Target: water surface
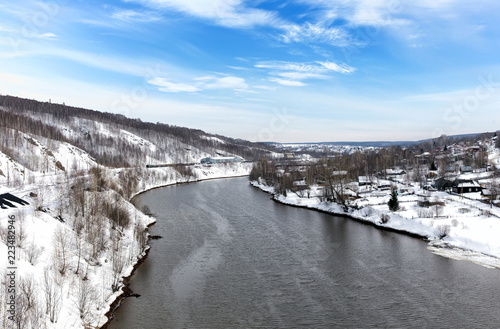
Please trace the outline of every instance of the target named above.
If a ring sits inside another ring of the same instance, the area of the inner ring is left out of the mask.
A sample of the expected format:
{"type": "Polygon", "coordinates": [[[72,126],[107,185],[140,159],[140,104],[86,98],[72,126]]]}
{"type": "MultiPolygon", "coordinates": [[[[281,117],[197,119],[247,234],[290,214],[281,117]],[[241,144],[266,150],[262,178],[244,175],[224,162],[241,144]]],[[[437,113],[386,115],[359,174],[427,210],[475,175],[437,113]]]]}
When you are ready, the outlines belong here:
{"type": "Polygon", "coordinates": [[[153,235],[160,235],[164,238],[151,242],[152,250],[131,281],[131,288],[142,297],[125,299],[109,328],[370,328],[498,328],[500,323],[500,271],[485,268],[467,261],[459,261],[441,257],[429,252],[424,241],[399,234],[383,231],[354,221],[309,210],[288,207],[271,201],[269,195],[249,186],[246,177],[167,187],[146,192],[137,198],[138,206],[148,205],[157,218],[157,223],[151,230],[153,235]]]}

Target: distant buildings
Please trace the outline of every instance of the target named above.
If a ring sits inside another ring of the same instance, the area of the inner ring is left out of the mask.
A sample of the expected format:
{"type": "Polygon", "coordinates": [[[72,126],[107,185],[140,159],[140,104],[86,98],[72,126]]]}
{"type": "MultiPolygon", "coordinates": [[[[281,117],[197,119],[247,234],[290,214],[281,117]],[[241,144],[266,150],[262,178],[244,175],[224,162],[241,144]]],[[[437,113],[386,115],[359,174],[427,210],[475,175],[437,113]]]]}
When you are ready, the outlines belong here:
{"type": "Polygon", "coordinates": [[[244,160],[243,158],[239,157],[207,157],[200,160],[201,165],[202,164],[206,164],[225,163],[230,163],[243,162],[244,160]]]}

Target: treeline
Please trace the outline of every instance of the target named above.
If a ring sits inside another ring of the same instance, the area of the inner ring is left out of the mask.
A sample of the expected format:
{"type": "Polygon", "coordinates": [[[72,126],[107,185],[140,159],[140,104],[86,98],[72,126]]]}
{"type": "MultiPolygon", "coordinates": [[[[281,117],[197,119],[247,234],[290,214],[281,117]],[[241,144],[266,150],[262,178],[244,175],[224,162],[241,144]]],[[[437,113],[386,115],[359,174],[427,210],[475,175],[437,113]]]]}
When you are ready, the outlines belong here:
{"type": "MultiPolygon", "coordinates": [[[[41,127],[42,120],[51,122],[66,123],[72,123],[73,118],[77,118],[111,125],[118,128],[126,129],[146,139],[158,141],[167,137],[172,137],[185,144],[194,146],[201,149],[206,149],[212,153],[217,150],[238,155],[250,160],[254,160],[267,155],[272,148],[268,145],[220,136],[210,135],[201,130],[160,123],[143,122],[140,118],[132,119],[123,115],[86,109],[48,102],[43,102],[11,96],[0,95],[0,107],[24,116],[36,116],[40,118],[35,126],[41,127]],[[206,136],[213,136],[223,140],[223,144],[206,136]]],[[[119,167],[127,165],[127,160],[118,155],[107,152],[92,152],[92,144],[102,144],[102,140],[89,140],[84,143],[85,149],[103,164],[119,167]]],[[[63,140],[63,136],[59,131],[54,138],[39,133],[45,132],[39,128],[37,135],[57,140],[63,140]]],[[[55,127],[51,126],[51,130],[58,131],[55,127]]],[[[27,123],[31,128],[31,121],[27,123]]]]}
{"type": "Polygon", "coordinates": [[[22,140],[21,134],[10,134],[9,129],[25,133],[32,136],[36,136],[59,142],[65,142],[73,145],[85,151],[100,164],[109,167],[131,167],[129,155],[133,154],[137,156],[142,154],[141,149],[124,141],[110,137],[97,134],[81,133],[72,138],[66,137],[58,127],[47,122],[54,122],[51,120],[47,121],[35,118],[27,114],[17,113],[9,111],[0,110],[0,129],[2,133],[0,137],[0,151],[8,155],[15,153],[14,149],[22,140]]]}

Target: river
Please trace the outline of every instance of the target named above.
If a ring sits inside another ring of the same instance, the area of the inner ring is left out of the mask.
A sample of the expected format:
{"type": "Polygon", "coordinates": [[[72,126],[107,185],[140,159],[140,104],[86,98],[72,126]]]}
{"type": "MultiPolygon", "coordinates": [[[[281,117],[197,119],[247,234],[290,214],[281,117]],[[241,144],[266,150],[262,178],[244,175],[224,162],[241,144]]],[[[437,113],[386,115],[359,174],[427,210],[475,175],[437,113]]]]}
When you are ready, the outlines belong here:
{"type": "Polygon", "coordinates": [[[435,255],[428,250],[426,242],[400,234],[384,231],[344,218],[304,209],[293,208],[273,202],[269,195],[249,186],[247,178],[236,178],[201,182],[152,190],[137,197],[135,201],[139,206],[147,205],[156,216],[157,224],[150,229],[153,235],[161,235],[163,239],[151,241],[152,248],[148,258],[133,275],[130,287],[142,297],[124,299],[108,329],[171,328],[499,328],[500,271],[486,268],[467,261],[459,261],[435,255]]]}

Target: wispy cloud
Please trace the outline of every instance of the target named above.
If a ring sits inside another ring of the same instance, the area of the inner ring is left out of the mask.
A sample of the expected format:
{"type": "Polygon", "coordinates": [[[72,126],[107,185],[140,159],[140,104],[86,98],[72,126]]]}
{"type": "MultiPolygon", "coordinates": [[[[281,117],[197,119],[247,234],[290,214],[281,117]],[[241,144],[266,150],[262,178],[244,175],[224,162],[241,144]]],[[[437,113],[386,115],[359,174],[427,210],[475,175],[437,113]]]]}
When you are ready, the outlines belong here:
{"type": "Polygon", "coordinates": [[[245,79],[238,77],[230,76],[228,77],[216,78],[212,78],[205,81],[204,88],[209,89],[226,89],[243,90],[248,89],[248,85],[245,81],[245,79]]]}
{"type": "Polygon", "coordinates": [[[344,74],[352,74],[356,69],[346,64],[339,64],[327,61],[323,62],[315,62],[313,63],[309,62],[303,63],[297,62],[275,61],[258,62],[254,67],[269,70],[268,74],[271,75],[270,81],[278,83],[282,85],[291,86],[303,86],[307,85],[302,80],[317,79],[324,79],[328,78],[328,73],[333,72],[344,74]]]}
{"type": "Polygon", "coordinates": [[[150,7],[158,9],[173,9],[186,14],[214,22],[215,24],[230,27],[246,28],[258,25],[273,25],[273,22],[278,19],[276,13],[269,11],[246,7],[243,0],[214,0],[210,1],[202,0],[131,0],[132,1],[139,2],[150,7]]]}
{"type": "Polygon", "coordinates": [[[295,80],[316,79],[323,79],[327,77],[327,76],[321,74],[313,73],[295,72],[291,71],[293,72],[285,72],[277,73],[278,76],[289,79],[295,80]]]}
{"type": "Polygon", "coordinates": [[[158,87],[158,90],[165,92],[177,93],[178,92],[196,92],[200,90],[196,86],[188,84],[180,83],[176,83],[168,81],[164,78],[157,77],[146,81],[150,84],[158,87]]]}
{"type": "Polygon", "coordinates": [[[285,86],[289,86],[298,87],[306,86],[306,84],[300,81],[283,79],[277,78],[270,78],[269,80],[285,86]]]}
{"type": "Polygon", "coordinates": [[[157,86],[160,91],[177,93],[178,92],[196,92],[205,90],[228,89],[238,91],[245,91],[249,89],[249,87],[244,78],[229,76],[223,77],[206,76],[194,78],[191,83],[181,83],[169,81],[168,79],[161,77],[156,77],[149,80],[147,82],[152,85],[157,86]]]}
{"type": "Polygon", "coordinates": [[[333,71],[338,72],[344,74],[349,74],[353,73],[356,69],[344,63],[339,65],[339,64],[332,62],[317,62],[327,69],[333,71]]]}
{"type": "Polygon", "coordinates": [[[48,39],[52,40],[57,38],[57,35],[53,33],[47,32],[48,33],[37,34],[36,37],[40,39],[48,39]]]}
{"type": "Polygon", "coordinates": [[[121,21],[128,22],[141,22],[145,23],[158,21],[162,18],[155,13],[151,11],[147,11],[143,12],[135,10],[116,10],[112,15],[111,13],[111,18],[121,21]]]}
{"type": "Polygon", "coordinates": [[[325,26],[321,23],[310,24],[312,23],[308,22],[302,25],[292,24],[287,24],[280,26],[284,33],[279,35],[285,43],[309,43],[313,42],[322,43],[339,46],[346,46],[352,42],[350,35],[343,28],[337,27],[331,27],[325,26]]]}

